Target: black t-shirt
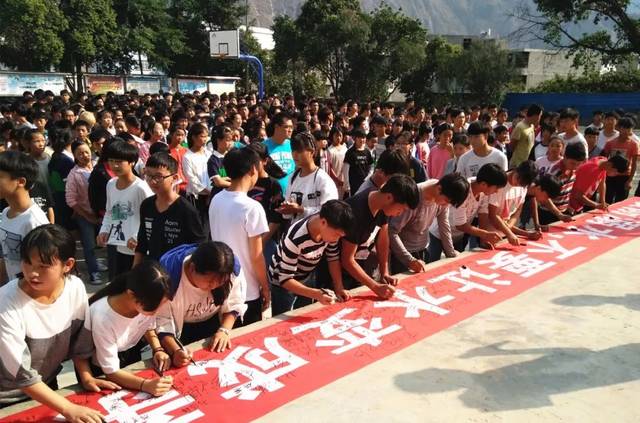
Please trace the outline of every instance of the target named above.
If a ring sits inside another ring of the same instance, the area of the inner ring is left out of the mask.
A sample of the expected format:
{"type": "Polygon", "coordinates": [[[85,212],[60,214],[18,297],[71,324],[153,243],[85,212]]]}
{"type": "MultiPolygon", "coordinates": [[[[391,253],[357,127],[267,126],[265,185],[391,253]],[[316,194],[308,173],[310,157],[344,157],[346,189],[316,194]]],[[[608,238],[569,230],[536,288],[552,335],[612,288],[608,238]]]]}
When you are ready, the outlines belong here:
{"type": "MultiPolygon", "coordinates": [[[[47,215],[48,209],[54,207],[54,202],[50,191],[46,185],[39,181],[35,181],[33,186],[29,193],[31,198],[34,203],[40,207],[43,212],[47,215]]],[[[0,199],[0,211],[5,209],[8,205],[5,199],[0,199]]]]}
{"type": "Polygon", "coordinates": [[[140,207],[140,225],[138,233],[138,243],[135,251],[157,260],[165,253],[178,245],[205,242],[207,238],[198,212],[192,204],[181,196],[163,212],[159,212],[155,204],[156,198],[155,195],[144,200],[140,207]]]}
{"type": "Polygon", "coordinates": [[[282,187],[276,179],[269,177],[259,178],[256,184],[252,190],[247,193],[249,197],[259,202],[263,207],[265,211],[268,223],[281,224],[284,220],[281,214],[274,210],[281,206],[283,199],[282,187]]]}
{"type": "Polygon", "coordinates": [[[376,226],[380,227],[388,223],[388,218],[381,209],[374,217],[372,214],[368,204],[369,193],[376,189],[372,188],[361,192],[355,195],[350,197],[345,200],[351,207],[354,215],[354,222],[356,222],[348,231],[345,237],[346,240],[357,245],[365,243],[374,231],[376,226]]]}
{"type": "Polygon", "coordinates": [[[346,152],[344,162],[349,164],[349,184],[351,193],[355,193],[363,182],[369,173],[374,160],[368,149],[358,150],[353,147],[346,152]]]}

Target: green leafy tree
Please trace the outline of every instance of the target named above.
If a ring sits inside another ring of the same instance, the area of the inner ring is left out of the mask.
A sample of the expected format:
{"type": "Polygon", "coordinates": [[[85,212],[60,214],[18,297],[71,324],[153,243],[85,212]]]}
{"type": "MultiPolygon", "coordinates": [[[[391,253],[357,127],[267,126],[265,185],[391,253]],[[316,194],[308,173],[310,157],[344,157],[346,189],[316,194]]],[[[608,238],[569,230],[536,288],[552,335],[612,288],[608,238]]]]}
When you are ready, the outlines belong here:
{"type": "Polygon", "coordinates": [[[142,54],[146,56],[150,64],[161,70],[166,71],[174,64],[174,58],[181,54],[190,52],[185,42],[186,36],[180,28],[173,25],[174,21],[170,14],[165,0],[114,0],[114,9],[117,13],[116,21],[124,39],[123,45],[123,65],[128,71],[135,62],[142,70],[142,54]]]}
{"type": "Polygon", "coordinates": [[[350,51],[349,64],[349,70],[341,94],[345,97],[386,100],[399,86],[403,77],[421,64],[425,57],[426,31],[419,22],[386,5],[382,5],[365,17],[370,28],[369,38],[366,43],[360,44],[350,51]]]}
{"type": "Polygon", "coordinates": [[[573,75],[571,74],[565,77],[556,76],[552,79],[541,83],[530,92],[549,93],[589,93],[636,92],[640,91],[640,71],[636,70],[622,69],[620,70],[606,73],[601,75],[593,73],[580,76],[573,75]]]}
{"type": "Polygon", "coordinates": [[[57,1],[53,0],[2,0],[0,4],[0,56],[5,64],[23,71],[45,71],[61,62],[64,52],[64,42],[60,34],[68,28],[68,21],[58,8],[57,1]]]}
{"type": "Polygon", "coordinates": [[[63,0],[60,6],[69,23],[68,28],[62,34],[65,47],[63,58],[61,65],[62,70],[75,72],[78,86],[82,86],[82,75],[86,67],[93,64],[100,64],[105,71],[123,71],[122,63],[126,63],[127,58],[123,53],[124,49],[122,47],[123,38],[116,22],[116,16],[111,0],[63,0]]]}
{"type": "Polygon", "coordinates": [[[490,40],[473,42],[468,49],[463,50],[456,61],[457,75],[456,79],[459,83],[459,94],[469,93],[477,100],[499,103],[517,78],[517,74],[513,65],[509,60],[508,51],[490,40]]]}
{"type": "Polygon", "coordinates": [[[425,104],[433,102],[434,98],[440,95],[441,91],[449,92],[453,90],[455,71],[456,66],[455,62],[460,54],[461,49],[457,46],[450,44],[440,37],[436,37],[428,41],[424,49],[425,52],[423,58],[422,63],[402,77],[400,83],[400,91],[413,98],[420,104],[425,104]]]}
{"type": "Polygon", "coordinates": [[[516,35],[536,38],[558,48],[566,49],[569,55],[576,55],[575,65],[583,64],[595,52],[604,62],[617,63],[621,60],[625,60],[630,55],[640,55],[640,20],[637,13],[632,12],[631,7],[635,2],[628,0],[534,0],[537,10],[533,11],[527,5],[521,5],[514,14],[524,23],[516,35]],[[573,24],[590,23],[597,26],[597,31],[589,33],[581,32],[573,24]]]}

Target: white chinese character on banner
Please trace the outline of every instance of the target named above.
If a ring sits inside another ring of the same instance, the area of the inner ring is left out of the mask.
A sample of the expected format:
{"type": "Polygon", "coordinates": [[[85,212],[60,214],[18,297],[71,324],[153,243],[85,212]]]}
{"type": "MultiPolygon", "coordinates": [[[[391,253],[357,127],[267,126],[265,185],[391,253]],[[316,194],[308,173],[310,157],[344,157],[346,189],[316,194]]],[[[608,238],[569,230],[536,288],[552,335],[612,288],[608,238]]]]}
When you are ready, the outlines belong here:
{"type": "Polygon", "coordinates": [[[344,318],[347,315],[357,310],[353,308],[345,308],[327,319],[308,323],[291,328],[292,333],[295,335],[308,330],[319,329],[323,339],[317,340],[315,345],[318,347],[337,347],[331,351],[334,354],[341,354],[364,345],[368,345],[376,347],[382,344],[382,337],[401,329],[401,326],[394,324],[385,328],[382,323],[382,319],[378,317],[372,318],[367,328],[367,319],[361,318],[353,320],[344,318]]]}
{"type": "Polygon", "coordinates": [[[610,212],[623,217],[629,217],[636,218],[640,217],[640,201],[630,205],[620,207],[615,209],[610,212]]]}
{"type": "Polygon", "coordinates": [[[640,221],[631,220],[618,218],[610,215],[599,215],[587,220],[587,223],[592,224],[628,231],[637,230],[640,226],[640,221]]]}
{"type": "Polygon", "coordinates": [[[429,279],[426,281],[432,284],[444,281],[449,281],[463,285],[456,291],[461,292],[467,292],[476,289],[484,292],[491,293],[496,292],[496,289],[470,279],[473,277],[491,282],[496,285],[509,285],[511,281],[501,281],[496,279],[500,276],[498,273],[493,273],[488,275],[472,270],[465,266],[463,266],[459,270],[446,273],[434,278],[429,279]]]}
{"type": "Polygon", "coordinates": [[[543,260],[536,259],[525,254],[516,255],[507,251],[500,251],[495,254],[489,259],[476,261],[478,264],[489,265],[492,270],[501,269],[521,276],[527,278],[547,269],[555,265],[556,263],[552,261],[546,262],[543,260]]]}
{"type": "Polygon", "coordinates": [[[411,297],[405,293],[403,289],[397,289],[392,299],[384,301],[378,301],[374,302],[374,308],[406,308],[404,318],[420,318],[420,310],[440,315],[446,315],[450,311],[438,306],[454,299],[452,295],[447,295],[437,298],[430,295],[425,287],[416,287],[415,289],[419,299],[411,297]]]}
{"type": "Polygon", "coordinates": [[[568,231],[562,232],[566,235],[580,235],[587,236],[591,240],[598,240],[601,238],[617,239],[617,236],[611,235],[612,230],[608,229],[597,229],[590,225],[587,224],[579,227],[573,226],[569,227],[568,231]]]}
{"type": "Polygon", "coordinates": [[[283,388],[284,384],[280,382],[278,378],[308,363],[307,361],[289,352],[279,345],[277,338],[268,336],[264,341],[266,351],[260,348],[251,348],[244,346],[237,347],[227,356],[221,360],[211,360],[198,362],[187,367],[188,373],[192,376],[206,375],[209,368],[218,368],[218,382],[220,387],[226,387],[239,384],[238,374],[249,380],[234,388],[224,392],[221,396],[226,399],[237,397],[242,400],[254,400],[265,390],[271,392],[283,388]],[[277,358],[269,360],[264,357],[265,354],[271,354],[277,358]],[[239,361],[242,357],[248,364],[244,364],[239,361]]]}
{"type": "MultiPolygon", "coordinates": [[[[586,247],[580,246],[573,249],[569,250],[562,246],[558,241],[554,240],[549,240],[546,244],[538,242],[534,242],[530,241],[528,244],[527,253],[538,253],[551,254],[560,253],[554,258],[561,260],[571,257],[582,252],[586,250],[586,247]],[[530,248],[535,247],[537,248],[530,248]]],[[[562,236],[558,236],[558,238],[562,239],[562,236]]]]}
{"type": "MultiPolygon", "coordinates": [[[[204,416],[204,413],[197,409],[178,417],[174,417],[168,413],[174,413],[184,407],[195,402],[194,398],[188,395],[183,396],[174,389],[159,397],[153,397],[147,393],[139,392],[134,395],[132,399],[140,401],[130,405],[125,402],[124,398],[132,394],[129,390],[121,390],[102,397],[97,402],[106,410],[105,422],[133,423],[159,422],[160,423],[188,423],[204,416]],[[139,414],[140,410],[147,409],[153,406],[158,406],[149,411],[139,414]]],[[[61,416],[59,416],[61,421],[67,421],[61,416]]]]}

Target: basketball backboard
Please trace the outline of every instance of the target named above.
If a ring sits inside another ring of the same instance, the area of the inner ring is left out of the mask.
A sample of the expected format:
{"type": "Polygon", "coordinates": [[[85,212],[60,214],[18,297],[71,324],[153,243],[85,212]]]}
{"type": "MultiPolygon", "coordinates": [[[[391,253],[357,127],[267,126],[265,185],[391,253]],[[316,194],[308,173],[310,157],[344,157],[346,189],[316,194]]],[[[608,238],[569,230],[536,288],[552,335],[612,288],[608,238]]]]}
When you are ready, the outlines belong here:
{"type": "Polygon", "coordinates": [[[214,31],[210,32],[210,56],[218,58],[238,58],[240,52],[239,45],[239,30],[228,30],[226,31],[214,31]]]}

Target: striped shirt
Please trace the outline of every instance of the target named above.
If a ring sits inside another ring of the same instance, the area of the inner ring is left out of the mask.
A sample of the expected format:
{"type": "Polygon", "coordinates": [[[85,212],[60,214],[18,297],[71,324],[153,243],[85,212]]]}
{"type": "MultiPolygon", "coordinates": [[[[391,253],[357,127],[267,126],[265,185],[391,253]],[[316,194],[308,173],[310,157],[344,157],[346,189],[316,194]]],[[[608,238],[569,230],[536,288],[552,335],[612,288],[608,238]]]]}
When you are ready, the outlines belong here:
{"type": "MultiPolygon", "coordinates": [[[[548,174],[556,176],[562,185],[561,192],[559,196],[552,199],[552,201],[560,212],[565,213],[569,206],[569,202],[576,177],[575,176],[575,171],[571,171],[568,175],[566,171],[562,160],[547,170],[548,174]]],[[[546,208],[542,207],[541,208],[546,210],[546,208]]]]}
{"type": "Polygon", "coordinates": [[[308,222],[315,215],[312,215],[297,222],[290,227],[285,237],[282,238],[278,244],[276,252],[273,257],[269,270],[269,277],[272,284],[280,286],[284,282],[290,279],[303,280],[313,271],[321,259],[326,249],[327,261],[334,261],[339,259],[339,251],[337,243],[317,242],[312,239],[308,231],[308,222]]]}

